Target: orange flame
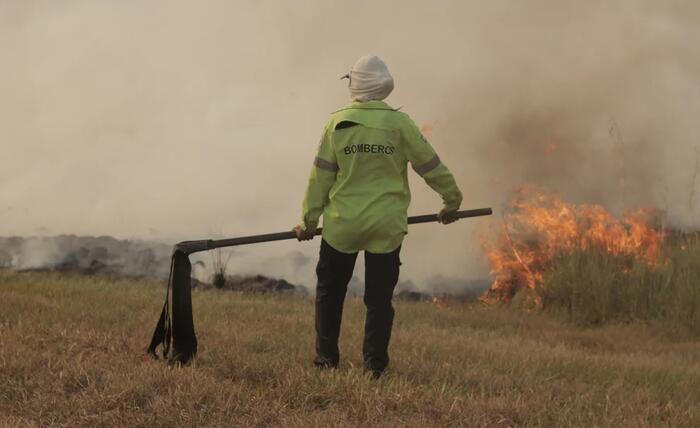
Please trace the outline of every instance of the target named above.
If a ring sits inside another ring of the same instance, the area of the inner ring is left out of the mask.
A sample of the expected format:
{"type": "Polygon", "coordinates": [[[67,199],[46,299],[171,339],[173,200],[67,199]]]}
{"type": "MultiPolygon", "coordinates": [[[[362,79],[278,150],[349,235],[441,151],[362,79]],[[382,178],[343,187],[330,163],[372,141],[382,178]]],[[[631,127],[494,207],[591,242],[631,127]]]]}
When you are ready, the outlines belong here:
{"type": "Polygon", "coordinates": [[[433,124],[429,123],[425,123],[420,127],[420,131],[426,138],[430,138],[432,137],[433,129],[433,124]]]}
{"type": "Polygon", "coordinates": [[[509,301],[518,291],[528,290],[538,306],[542,303],[537,292],[549,264],[556,256],[579,250],[599,248],[613,255],[629,255],[653,265],[658,263],[664,233],[652,226],[653,211],[642,209],[617,219],[602,206],[594,204],[577,205],[563,202],[558,195],[539,193],[530,187],[523,187],[516,195],[504,217],[503,227],[494,240],[483,240],[494,279],[492,285],[481,298],[485,301],[509,301]]]}
{"type": "Polygon", "coordinates": [[[546,142],[544,146],[544,151],[546,155],[551,155],[558,149],[558,145],[552,142],[546,142]]]}

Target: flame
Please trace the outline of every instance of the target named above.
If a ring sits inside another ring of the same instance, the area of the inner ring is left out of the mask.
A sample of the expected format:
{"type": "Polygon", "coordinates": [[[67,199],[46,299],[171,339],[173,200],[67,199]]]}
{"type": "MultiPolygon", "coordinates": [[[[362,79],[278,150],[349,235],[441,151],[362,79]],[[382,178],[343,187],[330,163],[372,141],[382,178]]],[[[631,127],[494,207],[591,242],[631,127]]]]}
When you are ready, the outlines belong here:
{"type": "Polygon", "coordinates": [[[430,138],[432,137],[433,129],[433,124],[429,123],[425,123],[420,126],[420,131],[426,138],[430,138]]]}
{"type": "Polygon", "coordinates": [[[445,298],[436,296],[434,296],[431,301],[432,304],[436,307],[440,308],[444,308],[448,306],[448,302],[445,298]]]}
{"type": "Polygon", "coordinates": [[[555,143],[551,142],[546,142],[544,146],[544,151],[546,155],[551,155],[557,150],[559,146],[555,143]]]}
{"type": "Polygon", "coordinates": [[[519,291],[527,290],[537,306],[542,305],[538,291],[550,262],[558,255],[595,248],[602,249],[613,255],[628,255],[653,265],[658,264],[664,233],[652,225],[653,210],[643,209],[625,215],[618,220],[602,206],[594,204],[577,205],[564,202],[557,194],[545,194],[526,186],[519,190],[510,205],[510,209],[504,216],[502,229],[493,240],[482,240],[495,281],[482,297],[485,302],[508,301],[519,291]]]}

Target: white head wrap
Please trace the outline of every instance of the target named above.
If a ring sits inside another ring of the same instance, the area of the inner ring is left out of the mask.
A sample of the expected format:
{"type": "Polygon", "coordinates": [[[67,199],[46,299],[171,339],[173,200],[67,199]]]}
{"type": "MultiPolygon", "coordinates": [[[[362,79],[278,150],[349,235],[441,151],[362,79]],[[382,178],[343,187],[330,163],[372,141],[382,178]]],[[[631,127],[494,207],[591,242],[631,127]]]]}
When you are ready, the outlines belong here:
{"type": "Polygon", "coordinates": [[[349,85],[350,93],[353,100],[364,102],[374,100],[383,100],[391,93],[394,87],[394,83],[393,78],[384,62],[377,56],[362,56],[353,66],[348,74],[342,77],[350,80],[349,85]]]}

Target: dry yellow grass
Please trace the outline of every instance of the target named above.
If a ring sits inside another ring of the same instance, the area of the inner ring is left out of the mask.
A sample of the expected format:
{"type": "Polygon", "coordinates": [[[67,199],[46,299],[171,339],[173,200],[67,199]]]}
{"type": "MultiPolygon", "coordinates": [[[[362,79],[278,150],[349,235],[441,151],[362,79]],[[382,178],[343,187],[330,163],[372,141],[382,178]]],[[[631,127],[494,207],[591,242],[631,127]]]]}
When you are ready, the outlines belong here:
{"type": "Polygon", "coordinates": [[[341,341],[343,358],[339,371],[318,371],[312,367],[312,300],[294,297],[249,295],[212,291],[194,292],[195,321],[200,340],[200,356],[192,367],[170,368],[143,355],[163,299],[164,289],[155,282],[50,274],[0,273],[0,425],[129,426],[674,426],[700,426],[700,344],[679,334],[642,325],[610,326],[594,329],[577,328],[543,316],[470,306],[439,308],[426,303],[398,303],[390,370],[379,382],[362,375],[360,355],[363,308],[360,300],[349,299],[341,341]]]}

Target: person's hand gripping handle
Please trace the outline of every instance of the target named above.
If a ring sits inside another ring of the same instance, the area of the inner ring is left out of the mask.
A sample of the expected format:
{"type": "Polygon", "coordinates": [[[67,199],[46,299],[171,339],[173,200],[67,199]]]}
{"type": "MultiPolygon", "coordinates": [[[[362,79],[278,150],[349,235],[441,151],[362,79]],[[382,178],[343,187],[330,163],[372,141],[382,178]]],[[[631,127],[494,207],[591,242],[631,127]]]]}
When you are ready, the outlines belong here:
{"type": "Polygon", "coordinates": [[[307,241],[313,239],[315,235],[315,231],[313,232],[307,231],[303,229],[301,225],[297,225],[293,230],[296,234],[297,240],[301,242],[302,241],[307,241]]]}

